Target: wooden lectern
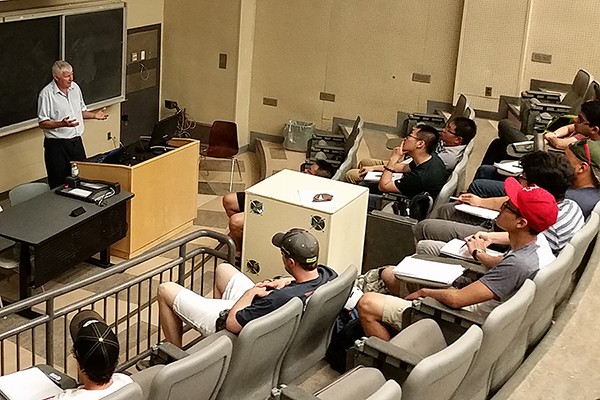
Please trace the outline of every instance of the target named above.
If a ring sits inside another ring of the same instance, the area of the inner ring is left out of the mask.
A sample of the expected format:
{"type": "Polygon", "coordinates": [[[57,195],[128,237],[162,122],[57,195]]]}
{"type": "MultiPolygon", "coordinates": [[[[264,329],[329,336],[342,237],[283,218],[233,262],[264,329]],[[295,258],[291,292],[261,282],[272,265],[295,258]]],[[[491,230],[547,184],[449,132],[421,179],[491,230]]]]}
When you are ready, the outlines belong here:
{"type": "Polygon", "coordinates": [[[127,204],[127,221],[129,229],[126,237],[111,246],[111,254],[126,259],[134,257],[190,227],[197,215],[197,205],[199,162],[199,142],[193,139],[175,138],[169,141],[169,146],[177,148],[154,157],[136,165],[130,166],[113,164],[78,162],[81,178],[118,182],[123,190],[134,193],[135,197],[127,204]]]}

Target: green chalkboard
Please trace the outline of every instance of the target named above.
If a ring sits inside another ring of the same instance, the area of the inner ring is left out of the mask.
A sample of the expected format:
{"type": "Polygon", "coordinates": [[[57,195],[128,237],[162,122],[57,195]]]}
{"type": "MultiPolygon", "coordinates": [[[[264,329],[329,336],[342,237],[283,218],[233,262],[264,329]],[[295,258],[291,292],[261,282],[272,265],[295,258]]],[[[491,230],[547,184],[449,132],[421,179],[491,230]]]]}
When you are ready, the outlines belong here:
{"type": "Polygon", "coordinates": [[[74,69],[75,80],[82,90],[86,103],[90,104],[120,96],[121,92],[123,75],[123,8],[104,11],[66,16],[65,25],[65,60],[71,63],[74,69]]]}
{"type": "Polygon", "coordinates": [[[60,56],[60,17],[48,17],[38,19],[10,22],[0,24],[0,65],[2,69],[0,76],[0,127],[8,126],[35,118],[37,114],[37,96],[39,92],[51,79],[51,66],[60,56]]]}
{"type": "Polygon", "coordinates": [[[105,104],[120,101],[124,98],[124,63],[123,54],[125,34],[125,5],[119,2],[120,6],[107,8],[83,8],[79,10],[68,9],[62,12],[58,10],[54,14],[45,12],[36,18],[35,10],[25,18],[10,16],[0,24],[0,65],[2,69],[0,76],[0,135],[11,133],[37,125],[37,97],[41,89],[51,81],[51,66],[57,59],[66,59],[74,68],[75,80],[81,88],[87,105],[105,104]]]}

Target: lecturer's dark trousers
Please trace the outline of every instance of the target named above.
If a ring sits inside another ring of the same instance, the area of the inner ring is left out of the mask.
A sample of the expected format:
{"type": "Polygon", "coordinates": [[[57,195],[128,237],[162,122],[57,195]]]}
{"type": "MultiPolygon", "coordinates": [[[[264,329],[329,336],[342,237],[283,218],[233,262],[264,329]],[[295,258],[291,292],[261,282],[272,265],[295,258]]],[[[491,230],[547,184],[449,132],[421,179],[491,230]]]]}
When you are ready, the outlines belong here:
{"type": "Polygon", "coordinates": [[[70,161],[82,161],[86,159],[86,156],[81,137],[77,137],[70,139],[56,139],[44,138],[44,158],[48,179],[48,183],[51,188],[57,187],[65,183],[65,178],[71,174],[70,161]]]}

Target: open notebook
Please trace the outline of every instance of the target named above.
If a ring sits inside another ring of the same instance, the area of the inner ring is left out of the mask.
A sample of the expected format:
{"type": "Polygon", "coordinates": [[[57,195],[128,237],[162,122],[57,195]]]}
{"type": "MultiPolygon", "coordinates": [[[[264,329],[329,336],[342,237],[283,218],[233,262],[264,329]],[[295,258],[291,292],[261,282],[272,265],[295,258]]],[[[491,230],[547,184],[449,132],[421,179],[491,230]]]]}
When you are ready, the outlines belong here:
{"type": "Polygon", "coordinates": [[[454,205],[455,209],[465,213],[483,218],[492,220],[496,219],[499,214],[499,212],[495,210],[491,210],[486,208],[473,206],[464,203],[454,205]]]}
{"type": "Polygon", "coordinates": [[[453,264],[448,264],[440,262],[419,259],[409,256],[403,259],[393,270],[395,276],[399,278],[408,278],[444,284],[449,286],[460,276],[461,276],[465,268],[459,265],[453,264]]]}
{"type": "Polygon", "coordinates": [[[36,367],[27,369],[23,370],[0,377],[0,391],[6,399],[13,400],[37,400],[48,399],[64,391],[50,379],[46,374],[36,367]]]}
{"type": "MultiPolygon", "coordinates": [[[[453,239],[447,243],[440,249],[440,253],[447,256],[467,261],[474,263],[480,263],[473,258],[469,252],[468,248],[465,244],[465,241],[460,239],[453,239]]],[[[492,256],[503,256],[503,253],[490,249],[486,249],[486,253],[492,256]]]]}
{"type": "MultiPolygon", "coordinates": [[[[380,179],[383,172],[377,171],[368,171],[364,178],[363,177],[364,181],[369,182],[379,182],[380,179]]],[[[402,178],[403,174],[401,173],[392,173],[392,178],[394,181],[402,178]]]]}

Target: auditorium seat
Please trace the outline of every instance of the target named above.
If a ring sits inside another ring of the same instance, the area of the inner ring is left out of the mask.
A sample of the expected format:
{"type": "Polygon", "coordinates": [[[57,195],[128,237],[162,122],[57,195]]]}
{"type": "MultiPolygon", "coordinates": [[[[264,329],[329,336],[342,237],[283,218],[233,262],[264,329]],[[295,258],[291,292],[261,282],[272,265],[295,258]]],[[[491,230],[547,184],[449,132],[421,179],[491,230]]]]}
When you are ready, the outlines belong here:
{"type": "Polygon", "coordinates": [[[185,400],[189,399],[202,400],[210,400],[215,399],[227,373],[232,353],[232,341],[226,336],[221,336],[210,342],[201,342],[196,352],[192,353],[188,356],[166,365],[156,365],[132,375],[132,379],[142,387],[145,400],[185,400]]]}
{"type": "Polygon", "coordinates": [[[319,361],[323,359],[333,331],[335,320],[347,300],[358,273],[356,266],[351,265],[336,278],[315,290],[308,300],[297,331],[284,357],[279,378],[279,383],[290,383],[305,372],[319,361]]]}

